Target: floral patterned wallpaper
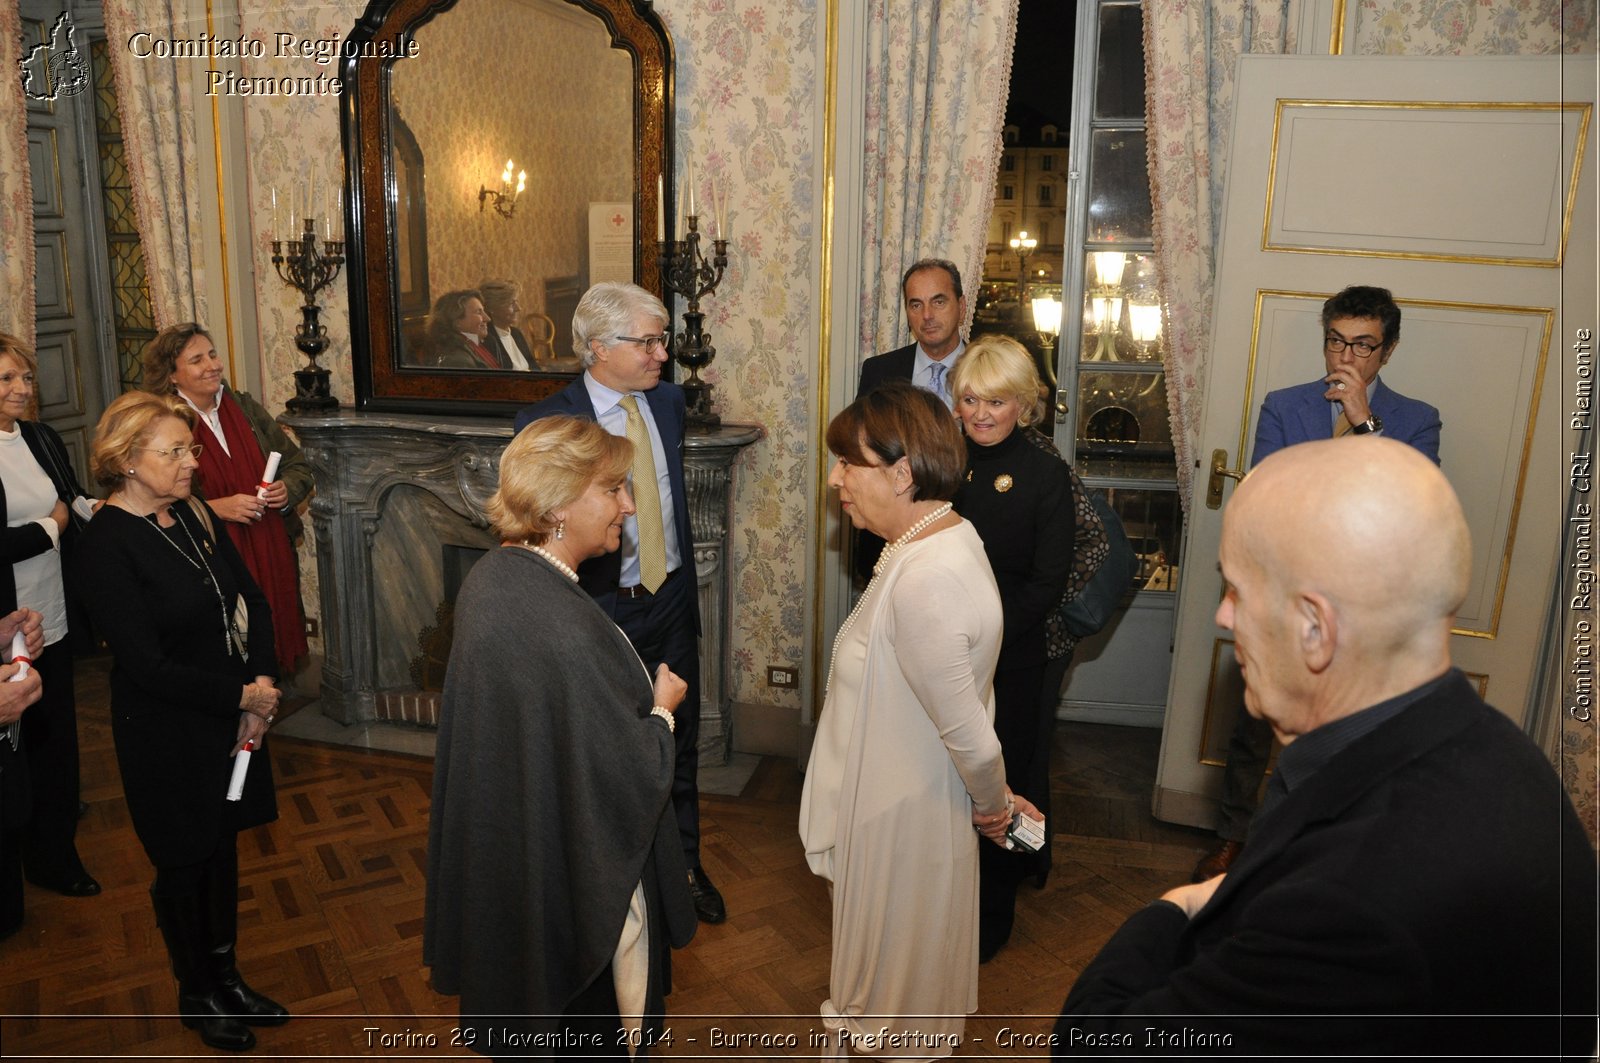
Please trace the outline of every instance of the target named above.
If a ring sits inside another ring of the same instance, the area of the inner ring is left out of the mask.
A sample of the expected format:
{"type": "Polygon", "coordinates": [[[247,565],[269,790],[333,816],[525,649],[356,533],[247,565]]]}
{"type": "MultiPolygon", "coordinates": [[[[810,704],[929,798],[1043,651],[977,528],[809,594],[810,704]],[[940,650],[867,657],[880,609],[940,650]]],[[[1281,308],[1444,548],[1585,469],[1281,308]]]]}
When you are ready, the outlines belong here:
{"type": "Polygon", "coordinates": [[[1489,55],[1582,53],[1595,51],[1596,0],[1520,0],[1490,3],[1483,0],[1360,0],[1354,54],[1485,56],[1489,55]]]}
{"type": "MultiPolygon", "coordinates": [[[[714,183],[727,199],[730,262],[721,288],[702,304],[719,356],[708,372],[724,420],[762,424],[768,436],[745,451],[737,471],[731,546],[733,659],[729,693],[734,700],[799,707],[798,693],[765,687],[766,664],[801,665],[806,623],[803,592],[811,506],[806,480],[813,457],[810,407],[816,358],[817,128],[821,84],[816,0],[658,0],[655,6],[673,41],[676,63],[676,161],[680,183],[692,157],[699,197],[705,202],[714,183]]],[[[268,246],[273,185],[282,200],[288,187],[334,189],[342,171],[337,98],[251,97],[244,104],[256,230],[253,234],[264,402],[276,410],[293,394],[292,370],[302,361],[293,345],[297,301],[274,274],[268,246]]],[[[364,0],[335,0],[307,10],[274,5],[270,13],[246,15],[245,34],[269,41],[276,31],[324,38],[347,32],[365,8],[364,0]]],[[[335,395],[352,402],[346,287],[340,282],[323,299],[332,346],[322,361],[332,369],[335,395]]],[[[306,61],[267,59],[246,63],[249,77],[306,74],[306,61]]],[[[301,557],[305,602],[319,601],[314,558],[301,557]]]]}
{"type": "Polygon", "coordinates": [[[580,287],[587,284],[588,202],[626,202],[632,198],[632,64],[627,52],[613,48],[601,22],[564,5],[509,3],[504,0],[464,0],[417,31],[418,58],[396,64],[393,76],[393,98],[422,150],[427,176],[429,283],[433,299],[448,290],[475,287],[490,277],[519,282],[523,312],[542,311],[545,278],[579,276],[580,287]],[[481,185],[496,191],[508,156],[528,182],[510,219],[496,215],[491,201],[478,202],[481,185]]]}

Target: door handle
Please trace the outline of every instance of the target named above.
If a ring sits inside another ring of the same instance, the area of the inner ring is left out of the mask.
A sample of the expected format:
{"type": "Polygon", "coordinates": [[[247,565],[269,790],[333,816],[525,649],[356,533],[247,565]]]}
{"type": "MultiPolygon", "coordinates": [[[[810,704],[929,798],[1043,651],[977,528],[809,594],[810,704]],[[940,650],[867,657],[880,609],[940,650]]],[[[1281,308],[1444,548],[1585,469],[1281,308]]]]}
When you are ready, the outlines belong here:
{"type": "Polygon", "coordinates": [[[1213,451],[1206,495],[1206,505],[1208,509],[1216,510],[1221,508],[1224,477],[1236,480],[1243,480],[1246,470],[1228,468],[1228,456],[1225,449],[1217,449],[1213,451]]]}
{"type": "Polygon", "coordinates": [[[1065,390],[1057,390],[1056,399],[1054,404],[1055,420],[1056,424],[1064,424],[1069,412],[1068,398],[1070,394],[1065,390]]]}

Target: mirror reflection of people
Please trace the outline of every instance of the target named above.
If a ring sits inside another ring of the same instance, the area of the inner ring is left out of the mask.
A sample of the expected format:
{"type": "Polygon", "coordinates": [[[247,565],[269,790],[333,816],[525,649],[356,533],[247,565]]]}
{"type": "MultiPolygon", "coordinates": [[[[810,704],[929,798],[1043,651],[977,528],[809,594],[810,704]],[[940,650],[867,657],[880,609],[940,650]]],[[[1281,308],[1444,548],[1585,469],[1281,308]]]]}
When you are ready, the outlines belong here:
{"type": "Polygon", "coordinates": [[[1595,1046],[1597,880],[1594,849],[1552,764],[1522,728],[1480,698],[1475,683],[1451,663],[1452,627],[1470,583],[1473,546],[1460,502],[1441,471],[1416,448],[1391,439],[1318,440],[1286,448],[1253,467],[1224,511],[1219,560],[1226,590],[1214,619],[1232,637],[1244,679],[1246,711],[1265,721],[1284,747],[1245,849],[1224,875],[1171,889],[1125,922],[1076,980],[1056,1029],[1056,1058],[1076,1057],[1071,1044],[1161,1045],[1187,1058],[1590,1059],[1595,1046]]]}
{"type": "Polygon", "coordinates": [[[124,394],[107,406],[97,426],[91,453],[92,474],[109,495],[82,535],[75,588],[114,658],[110,680],[112,733],[130,819],[155,873],[150,897],[178,984],[178,1014],[211,1047],[242,1052],[256,1044],[250,1026],[284,1024],[288,1012],[244,983],[237,966],[238,832],[277,819],[270,746],[263,744],[279,703],[274,627],[268,603],[230,539],[203,502],[189,503],[198,468],[191,408],[176,398],[139,391],[124,394]],[[254,746],[239,801],[225,800],[236,756],[247,741],[254,746]],[[236,623],[240,602],[247,622],[236,623]]]}
{"type": "MultiPolygon", "coordinates": [[[[561,1058],[596,1053],[625,1059],[641,1028],[660,1031],[672,948],[686,945],[697,929],[671,797],[675,756],[674,726],[687,686],[664,662],[651,674],[622,631],[578,584],[578,567],[616,550],[634,505],[626,484],[634,447],[590,420],[554,415],[522,429],[501,456],[499,489],[486,507],[502,546],[475,563],[458,594],[454,640],[445,680],[430,822],[423,954],[438,991],[460,996],[463,1021],[486,1015],[517,1033],[600,1034],[598,1049],[561,1051],[561,1058]]],[[[497,1047],[480,1038],[471,1048],[488,1053],[497,1047]]]]}
{"type": "Polygon", "coordinates": [[[484,342],[489,326],[489,319],[480,293],[474,289],[447,291],[436,300],[427,325],[428,361],[438,368],[469,369],[498,369],[503,368],[484,342]]]}
{"type": "Polygon", "coordinates": [[[232,389],[223,378],[223,363],[207,330],[192,322],[166,328],[143,348],[143,388],[152,394],[177,396],[196,413],[195,436],[202,447],[194,492],[206,500],[271,605],[280,673],[289,677],[308,652],[300,597],[296,545],[302,526],[296,507],[310,495],[314,486],[313,472],[298,447],[266,409],[247,393],[232,389]],[[282,455],[275,479],[257,497],[268,455],[275,451],[282,455]]]}
{"type": "MultiPolygon", "coordinates": [[[[1058,455],[1026,438],[1042,417],[1041,384],[1031,355],[1011,337],[987,334],[969,345],[950,376],[956,411],[967,442],[965,478],[955,498],[956,511],[970,522],[980,537],[998,588],[1003,611],[1004,633],[994,679],[995,730],[1002,746],[1007,781],[1038,806],[1048,808],[1049,756],[1056,706],[1040,697],[1047,665],[1047,619],[1064,593],[1072,567],[1075,536],[1074,499],[1069,467],[1058,455]]],[[[986,963],[1010,940],[1018,883],[1042,865],[1041,854],[980,847],[979,960],[986,963]]]]}
{"type": "MultiPolygon", "coordinates": [[[[1321,310],[1325,375],[1315,381],[1269,392],[1259,414],[1252,456],[1252,465],[1289,446],[1345,435],[1384,437],[1408,444],[1438,465],[1442,424],[1438,410],[1425,402],[1399,394],[1378,377],[1399,344],[1402,311],[1386,288],[1351,285],[1325,301],[1321,310]]],[[[1198,883],[1226,871],[1243,849],[1274,745],[1270,728],[1247,713],[1240,712],[1229,740],[1225,761],[1218,846],[1199,861],[1191,878],[1198,883]]]]}
{"type": "Polygon", "coordinates": [[[1002,640],[1002,604],[982,544],[972,524],[955,514],[952,503],[965,470],[965,448],[953,417],[935,394],[896,380],[865,393],[829,423],[826,446],[838,457],[827,480],[851,523],[887,539],[872,581],[835,637],[825,701],[802,794],[799,826],[810,869],[832,885],[832,947],[828,997],[820,1010],[838,1051],[851,1044],[870,1052],[882,1026],[923,1057],[952,1055],[977,1001],[979,832],[1002,844],[1014,809],[1037,815],[1031,803],[1007,789],[1001,746],[994,729],[994,671],[1002,640]]]}
{"type": "Polygon", "coordinates": [[[485,280],[478,287],[488,322],[484,345],[490,350],[500,368],[521,371],[529,371],[535,368],[535,361],[530,345],[517,324],[521,317],[518,284],[509,280],[485,280]]]}
{"type": "Polygon", "coordinates": [[[37,400],[37,362],[33,351],[18,338],[0,332],[0,542],[5,576],[14,589],[4,597],[44,615],[45,646],[32,663],[44,682],[44,697],[26,714],[18,734],[30,784],[31,812],[22,837],[22,860],[28,882],[70,897],[85,897],[99,894],[102,888],[83,866],[75,842],[80,806],[80,767],[72,652],[68,635],[68,600],[65,582],[85,520],[72,506],[89,504],[60,436],[46,424],[32,419],[37,400]]]}
{"type": "Polygon", "coordinates": [[[695,909],[703,922],[720,923],[726,919],[725,902],[701,862],[698,779],[700,682],[698,585],[683,458],[687,406],[682,388],[661,378],[667,354],[669,314],[657,296],[634,284],[601,281],[581,297],[572,319],[573,349],[582,358],[585,372],[556,394],[517,413],[515,424],[518,431],[539,418],[561,414],[597,421],[607,431],[635,442],[633,486],[638,513],[626,520],[620,549],[580,565],[581,583],[628,636],[648,666],[665,663],[688,684],[687,710],[677,722],[677,762],[673,796],[695,909]]]}

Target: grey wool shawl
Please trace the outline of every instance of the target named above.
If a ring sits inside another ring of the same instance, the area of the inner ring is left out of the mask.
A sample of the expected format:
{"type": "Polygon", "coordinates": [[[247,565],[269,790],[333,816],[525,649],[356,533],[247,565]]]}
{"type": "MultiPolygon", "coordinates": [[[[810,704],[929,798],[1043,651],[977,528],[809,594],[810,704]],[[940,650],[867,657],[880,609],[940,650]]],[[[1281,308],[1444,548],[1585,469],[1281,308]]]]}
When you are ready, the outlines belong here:
{"type": "MultiPolygon", "coordinates": [[[[473,567],[458,596],[437,747],[428,852],[423,956],[439,992],[460,995],[462,1016],[556,1016],[611,963],[634,889],[643,881],[650,926],[651,957],[650,1004],[656,1013],[669,986],[669,949],[687,943],[696,926],[670,796],[674,765],[674,738],[663,720],[652,716],[653,686],[626,637],[578,586],[530,551],[510,546],[492,551],[473,567]]],[[[554,1030],[554,1018],[518,1021],[519,1030],[554,1030]]]]}

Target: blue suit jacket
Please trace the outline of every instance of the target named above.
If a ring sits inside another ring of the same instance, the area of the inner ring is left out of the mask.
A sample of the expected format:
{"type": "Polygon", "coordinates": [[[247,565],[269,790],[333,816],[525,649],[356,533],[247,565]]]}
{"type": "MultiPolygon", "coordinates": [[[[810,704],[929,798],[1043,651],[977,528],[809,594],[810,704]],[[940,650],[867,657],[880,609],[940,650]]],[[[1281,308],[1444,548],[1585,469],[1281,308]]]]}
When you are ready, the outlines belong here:
{"type": "MultiPolygon", "coordinates": [[[[1258,420],[1251,466],[1286,446],[1331,437],[1332,425],[1329,402],[1323,396],[1328,386],[1323,380],[1270,392],[1263,403],[1258,420]]],[[[1439,411],[1427,403],[1403,396],[1384,385],[1379,377],[1373,384],[1370,406],[1383,423],[1382,435],[1413,446],[1438,465],[1441,422],[1439,411]]]]}
{"type": "MultiPolygon", "coordinates": [[[[700,626],[693,537],[683,463],[686,405],[683,389],[664,380],[643,395],[667,452],[666,458],[683,573],[689,581],[689,599],[693,608],[697,634],[700,626]]],[[[531,422],[544,417],[564,414],[594,421],[597,417],[582,374],[565,388],[546,399],[519,411],[515,420],[515,429],[518,433],[531,422]]],[[[622,557],[621,550],[583,562],[578,569],[580,584],[610,616],[615,616],[622,557]]]]}

